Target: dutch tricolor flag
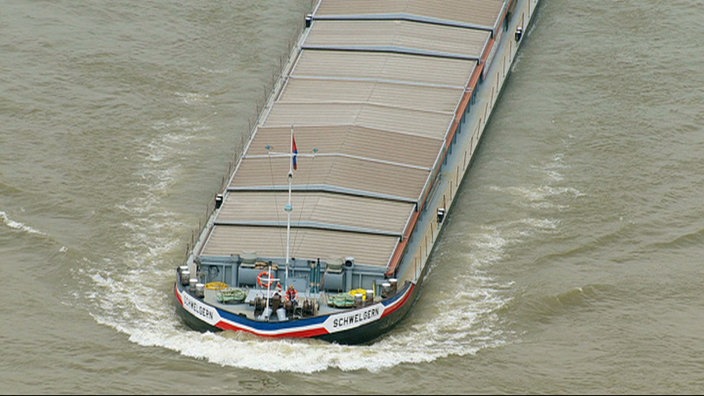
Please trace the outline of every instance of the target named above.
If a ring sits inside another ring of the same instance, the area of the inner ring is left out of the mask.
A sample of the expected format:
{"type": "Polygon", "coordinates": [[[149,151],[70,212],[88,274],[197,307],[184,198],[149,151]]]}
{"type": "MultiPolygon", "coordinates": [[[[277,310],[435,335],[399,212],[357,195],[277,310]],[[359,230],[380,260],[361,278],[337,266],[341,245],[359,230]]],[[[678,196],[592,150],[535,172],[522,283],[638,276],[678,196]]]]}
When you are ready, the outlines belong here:
{"type": "Polygon", "coordinates": [[[291,146],[292,160],[292,166],[293,170],[297,170],[297,156],[298,152],[294,134],[293,136],[292,134],[291,146]]]}

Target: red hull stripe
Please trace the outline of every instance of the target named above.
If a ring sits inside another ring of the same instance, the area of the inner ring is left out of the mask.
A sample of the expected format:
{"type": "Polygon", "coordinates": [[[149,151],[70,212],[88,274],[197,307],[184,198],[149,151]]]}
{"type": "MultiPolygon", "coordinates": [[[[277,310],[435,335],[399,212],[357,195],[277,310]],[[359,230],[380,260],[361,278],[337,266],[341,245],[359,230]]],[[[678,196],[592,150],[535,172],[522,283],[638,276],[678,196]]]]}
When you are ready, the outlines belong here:
{"type": "Polygon", "coordinates": [[[250,328],[239,327],[227,321],[219,321],[215,326],[221,329],[226,330],[241,331],[264,337],[277,338],[289,338],[293,337],[298,338],[308,338],[328,334],[327,330],[323,327],[306,330],[272,334],[270,333],[262,333],[249,329],[250,328]]]}
{"type": "Polygon", "coordinates": [[[401,298],[393,304],[385,308],[385,309],[382,315],[382,318],[387,316],[394,312],[400,308],[405,305],[405,304],[412,294],[416,284],[411,284],[409,288],[402,298],[401,298]]]}

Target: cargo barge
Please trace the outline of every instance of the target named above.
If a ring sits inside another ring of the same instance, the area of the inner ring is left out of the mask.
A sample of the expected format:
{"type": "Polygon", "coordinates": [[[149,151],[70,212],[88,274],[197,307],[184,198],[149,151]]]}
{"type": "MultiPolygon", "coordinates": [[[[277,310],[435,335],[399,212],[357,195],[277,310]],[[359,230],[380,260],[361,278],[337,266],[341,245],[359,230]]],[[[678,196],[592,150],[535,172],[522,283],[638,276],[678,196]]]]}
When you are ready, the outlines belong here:
{"type": "Polygon", "coordinates": [[[174,287],[176,311],[190,327],[202,331],[241,331],[268,338],[315,338],[343,344],[370,343],[385,335],[410,311],[418,295],[430,255],[506,79],[538,5],[539,0],[319,0],[305,19],[305,26],[241,156],[222,191],[216,195],[213,209],[183,264],[177,266],[174,287]]]}

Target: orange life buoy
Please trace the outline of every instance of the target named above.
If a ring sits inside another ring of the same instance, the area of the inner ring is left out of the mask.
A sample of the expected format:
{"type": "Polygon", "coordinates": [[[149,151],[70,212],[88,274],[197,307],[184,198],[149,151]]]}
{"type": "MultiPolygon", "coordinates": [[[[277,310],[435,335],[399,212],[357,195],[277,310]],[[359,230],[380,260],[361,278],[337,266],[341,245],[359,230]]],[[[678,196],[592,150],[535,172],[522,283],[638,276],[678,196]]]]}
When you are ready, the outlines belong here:
{"type": "Polygon", "coordinates": [[[263,271],[258,274],[257,278],[257,282],[261,287],[265,288],[269,288],[273,282],[275,280],[270,276],[268,271],[263,271]],[[266,276],[265,280],[261,279],[266,276]]]}

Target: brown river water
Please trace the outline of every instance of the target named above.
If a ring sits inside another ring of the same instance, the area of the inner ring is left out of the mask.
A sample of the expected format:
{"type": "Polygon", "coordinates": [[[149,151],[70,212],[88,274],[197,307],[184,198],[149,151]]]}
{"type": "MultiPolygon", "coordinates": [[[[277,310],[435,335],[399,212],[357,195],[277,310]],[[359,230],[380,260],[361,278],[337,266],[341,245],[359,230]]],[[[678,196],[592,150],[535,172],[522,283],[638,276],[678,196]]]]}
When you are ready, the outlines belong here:
{"type": "Polygon", "coordinates": [[[203,334],[191,331],[176,317],[172,302],[174,274],[218,189],[302,27],[310,0],[152,1],[46,1],[4,0],[0,12],[0,322],[0,393],[7,394],[539,394],[681,394],[704,393],[704,45],[704,8],[700,0],[542,0],[530,29],[431,259],[431,268],[414,311],[388,336],[369,346],[342,346],[312,341],[265,341],[238,334],[203,334]]]}

